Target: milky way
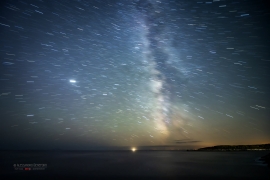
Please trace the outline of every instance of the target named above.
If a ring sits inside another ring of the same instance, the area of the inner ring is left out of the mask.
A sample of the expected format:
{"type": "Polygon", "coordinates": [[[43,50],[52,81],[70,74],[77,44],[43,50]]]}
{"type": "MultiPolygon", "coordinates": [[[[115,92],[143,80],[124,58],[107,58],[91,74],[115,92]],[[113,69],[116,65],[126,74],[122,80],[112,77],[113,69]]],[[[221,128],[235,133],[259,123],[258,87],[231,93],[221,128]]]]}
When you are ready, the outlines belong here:
{"type": "Polygon", "coordinates": [[[0,116],[2,137],[1,146],[5,148],[55,148],[86,149],[107,146],[137,147],[142,146],[170,146],[197,147],[218,144],[265,143],[269,141],[270,114],[269,93],[269,34],[270,28],[268,24],[269,13],[262,1],[201,1],[159,1],[153,0],[85,1],[81,0],[73,1],[10,1],[2,3],[0,16],[1,40],[0,99],[1,103],[0,116]]]}

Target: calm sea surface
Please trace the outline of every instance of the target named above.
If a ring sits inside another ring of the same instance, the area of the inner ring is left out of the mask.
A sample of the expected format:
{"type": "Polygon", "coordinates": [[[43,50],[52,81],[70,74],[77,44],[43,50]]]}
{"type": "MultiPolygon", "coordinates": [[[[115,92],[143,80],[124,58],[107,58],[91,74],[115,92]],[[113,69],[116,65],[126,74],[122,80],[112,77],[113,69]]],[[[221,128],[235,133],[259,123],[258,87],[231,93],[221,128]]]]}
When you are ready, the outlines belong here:
{"type": "Polygon", "coordinates": [[[103,179],[110,179],[114,178],[119,179],[198,179],[262,179],[270,180],[270,168],[258,161],[258,158],[269,153],[269,151],[223,152],[195,152],[173,151],[138,151],[136,152],[120,151],[118,152],[1,152],[1,159],[0,161],[1,169],[0,173],[1,177],[16,178],[29,178],[48,179],[71,178],[78,179],[82,178],[103,179]],[[33,164],[31,163],[42,164],[47,164],[46,170],[15,170],[14,165],[21,164],[33,164]]]}

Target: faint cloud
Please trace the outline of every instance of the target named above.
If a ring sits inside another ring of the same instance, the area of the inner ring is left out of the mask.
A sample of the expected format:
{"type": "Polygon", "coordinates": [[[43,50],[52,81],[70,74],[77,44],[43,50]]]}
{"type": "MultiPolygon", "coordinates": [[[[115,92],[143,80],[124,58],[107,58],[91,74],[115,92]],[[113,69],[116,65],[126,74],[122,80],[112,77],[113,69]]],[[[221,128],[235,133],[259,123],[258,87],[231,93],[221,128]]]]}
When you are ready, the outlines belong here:
{"type": "Polygon", "coordinates": [[[183,139],[181,140],[175,140],[174,142],[178,144],[182,144],[193,143],[197,143],[202,141],[193,140],[187,139],[183,139]]]}

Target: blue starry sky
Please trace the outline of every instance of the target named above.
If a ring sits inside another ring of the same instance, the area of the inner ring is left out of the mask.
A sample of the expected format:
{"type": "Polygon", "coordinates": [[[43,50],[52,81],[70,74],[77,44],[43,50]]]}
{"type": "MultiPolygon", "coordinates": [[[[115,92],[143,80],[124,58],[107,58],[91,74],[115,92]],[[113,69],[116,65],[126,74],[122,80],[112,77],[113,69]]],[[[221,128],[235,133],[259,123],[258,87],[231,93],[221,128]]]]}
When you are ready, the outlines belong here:
{"type": "Polygon", "coordinates": [[[0,70],[0,130],[1,134],[0,145],[2,149],[91,149],[101,147],[166,147],[191,148],[222,144],[257,144],[270,142],[270,88],[269,81],[270,63],[269,38],[270,26],[268,22],[270,16],[269,7],[265,1],[243,0],[239,1],[225,0],[198,1],[188,0],[90,0],[7,0],[1,1],[0,22],[0,55],[1,59],[0,70]]]}

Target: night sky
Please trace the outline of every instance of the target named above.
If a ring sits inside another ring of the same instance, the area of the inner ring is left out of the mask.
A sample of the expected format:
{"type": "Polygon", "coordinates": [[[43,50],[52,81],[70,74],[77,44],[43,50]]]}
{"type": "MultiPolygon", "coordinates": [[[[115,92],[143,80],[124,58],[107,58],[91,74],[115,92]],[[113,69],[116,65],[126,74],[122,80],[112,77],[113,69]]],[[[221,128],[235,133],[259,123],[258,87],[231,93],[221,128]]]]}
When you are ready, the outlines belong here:
{"type": "Polygon", "coordinates": [[[154,147],[199,147],[223,144],[257,144],[270,142],[270,31],[269,19],[270,15],[269,7],[264,1],[240,0],[202,0],[118,0],[39,0],[31,1],[30,0],[1,1],[0,22],[0,55],[1,59],[0,70],[0,148],[5,149],[92,149],[100,147],[154,147]]]}

